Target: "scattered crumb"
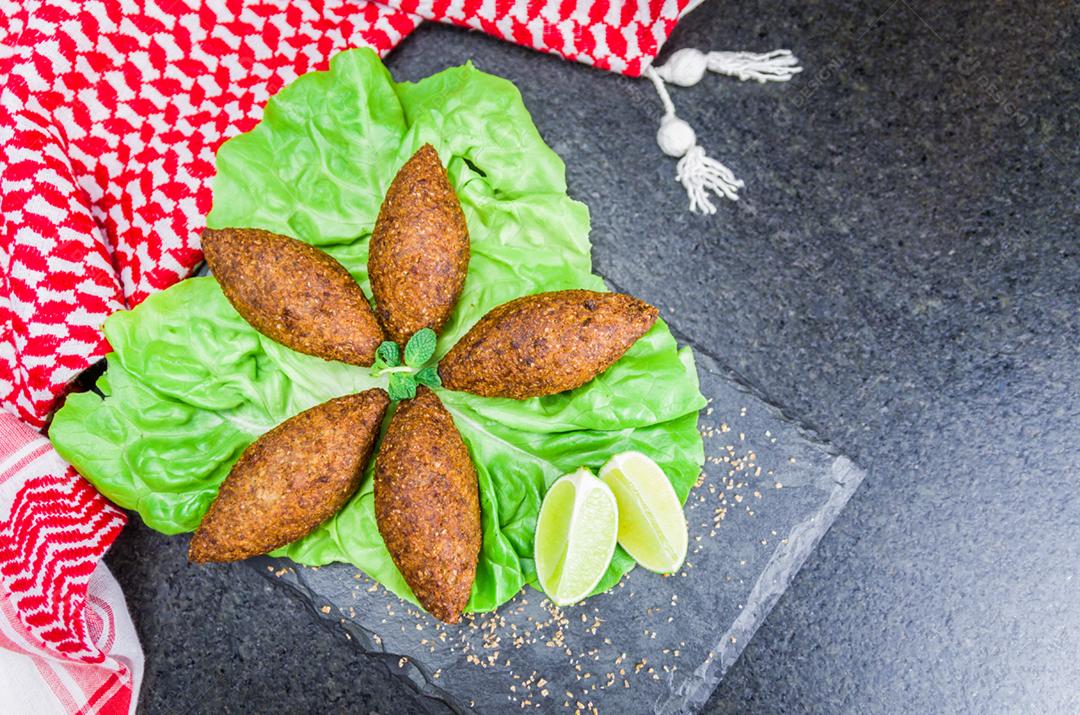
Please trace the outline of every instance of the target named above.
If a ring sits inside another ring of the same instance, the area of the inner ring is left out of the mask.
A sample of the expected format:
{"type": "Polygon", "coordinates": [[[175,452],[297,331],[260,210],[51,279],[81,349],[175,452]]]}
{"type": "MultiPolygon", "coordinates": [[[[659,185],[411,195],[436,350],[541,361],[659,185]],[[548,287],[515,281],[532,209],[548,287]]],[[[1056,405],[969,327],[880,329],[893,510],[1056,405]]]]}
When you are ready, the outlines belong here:
{"type": "MultiPolygon", "coordinates": [[[[674,573],[653,582],[669,589],[666,605],[642,607],[640,620],[632,625],[640,629],[643,652],[612,653],[627,628],[607,625],[601,598],[563,610],[543,598],[527,610],[532,592],[519,594],[495,613],[466,614],[459,626],[444,626],[410,604],[388,598],[385,612],[389,619],[406,615],[414,620],[414,630],[402,625],[402,633],[418,632],[417,643],[430,653],[448,652],[474,667],[505,674],[507,707],[548,712],[562,708],[578,713],[599,713],[598,706],[607,688],[631,689],[637,683],[671,679],[681,665],[693,671],[702,655],[683,641],[676,643],[661,635],[655,623],[678,623],[680,600],[674,573]],[[542,648],[558,661],[548,672],[525,671],[517,650],[542,648]],[[568,681],[571,673],[573,690],[552,690],[568,681]]],[[[768,466],[784,459],[769,446],[761,456],[751,445],[761,448],[765,441],[754,431],[750,441],[733,420],[700,425],[699,431],[708,444],[705,468],[698,474],[686,506],[691,539],[691,554],[711,554],[705,547],[738,520],[751,517],[768,503],[768,485],[779,491],[783,486],[768,466]]],[[[634,603],[634,579],[618,583],[618,598],[634,603]]],[[[360,582],[354,591],[385,591],[375,582],[360,582]]],[[[695,565],[688,559],[677,576],[684,579],[695,565]]],[[[744,577],[750,572],[746,558],[737,561],[744,577]]],[[[744,582],[738,575],[723,574],[724,582],[744,582]]],[[[289,573],[291,569],[268,567],[277,577],[289,573]]],[[[773,445],[777,439],[768,429],[763,437],[773,445]]],[[[788,544],[774,529],[769,538],[788,544]]],[[[664,631],[678,638],[679,630],[668,626],[664,631]]],[[[438,681],[444,672],[440,667],[430,676],[438,681]]],[[[356,608],[343,608],[351,618],[356,618],[356,608]]],[[[382,638],[372,633],[373,642],[381,648],[382,638]]],[[[399,668],[405,668],[409,657],[400,657],[399,668]]],[[[322,606],[321,613],[331,614],[331,606],[322,606]]],[[[704,416],[713,416],[714,407],[708,407],[704,416]]],[[[747,408],[742,407],[738,417],[746,417],[747,408]]],[[[704,662],[714,657],[711,650],[704,662]]],[[[759,539],[762,546],[770,539],[759,539]]]]}

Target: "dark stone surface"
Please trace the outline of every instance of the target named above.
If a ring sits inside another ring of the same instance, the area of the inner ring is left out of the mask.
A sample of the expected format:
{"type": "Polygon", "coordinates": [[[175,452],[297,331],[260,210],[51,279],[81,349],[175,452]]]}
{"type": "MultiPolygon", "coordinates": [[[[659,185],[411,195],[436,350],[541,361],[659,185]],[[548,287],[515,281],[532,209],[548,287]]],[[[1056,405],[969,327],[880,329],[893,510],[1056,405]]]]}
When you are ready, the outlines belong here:
{"type": "Polygon", "coordinates": [[[605,712],[669,715],[701,709],[866,476],[864,471],[756,396],[700,351],[695,357],[701,392],[710,402],[698,419],[706,458],[701,477],[684,506],[691,547],[676,577],[662,578],[637,567],[611,591],[556,611],[547,600],[528,587],[494,613],[467,615],[458,626],[445,626],[366,579],[349,563],[306,568],[285,559],[258,558],[247,561],[261,576],[301,595],[313,615],[334,631],[346,630],[359,649],[383,657],[421,693],[446,703],[458,713],[499,713],[511,708],[569,709],[571,702],[586,714],[593,706],[605,712]]]}
{"type": "MultiPolygon", "coordinates": [[[[788,2],[735,3],[712,0],[684,21],[669,45],[724,49],[791,47],[808,70],[789,85],[742,84],[716,77],[674,92],[674,101],[708,150],[748,182],[743,199],[710,218],[688,215],[672,162],[660,156],[653,139],[660,108],[646,83],[621,79],[454,29],[424,27],[388,60],[397,78],[417,78],[466,59],[517,82],[543,135],[567,162],[571,193],[592,208],[595,266],[622,287],[658,305],[672,324],[866,468],[870,474],[706,708],[713,713],[892,712],[1077,712],[1080,669],[1080,499],[1076,482],[1080,458],[1080,197],[1078,8],[1074,3],[788,2]]],[[[288,594],[272,590],[246,566],[199,569],[183,562],[185,541],[130,527],[108,557],[128,596],[149,662],[141,706],[145,712],[413,712],[424,707],[405,686],[321,627],[288,594]]]]}

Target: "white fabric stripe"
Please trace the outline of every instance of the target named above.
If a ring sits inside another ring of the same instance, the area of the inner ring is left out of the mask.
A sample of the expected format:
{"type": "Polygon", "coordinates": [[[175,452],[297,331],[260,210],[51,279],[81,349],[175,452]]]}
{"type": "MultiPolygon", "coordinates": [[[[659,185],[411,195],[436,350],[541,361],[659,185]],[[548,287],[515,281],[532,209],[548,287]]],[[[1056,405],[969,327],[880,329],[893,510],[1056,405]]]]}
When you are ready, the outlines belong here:
{"type": "Polygon", "coordinates": [[[109,652],[109,658],[106,663],[122,669],[123,679],[130,684],[133,694],[130,705],[130,715],[134,715],[138,704],[138,696],[143,675],[144,659],[138,637],[128,612],[122,590],[102,560],[98,565],[92,576],[88,591],[110,604],[113,615],[113,627],[115,631],[115,642],[109,652]]]}
{"type": "Polygon", "coordinates": [[[28,443],[11,454],[0,463],[0,482],[2,482],[6,476],[6,472],[20,460],[34,450],[48,444],[48,440],[43,437],[41,437],[28,443]]]}
{"type": "Polygon", "coordinates": [[[40,667],[47,668],[52,672],[55,678],[55,685],[60,686],[54,689],[54,694],[63,701],[65,695],[58,691],[62,688],[66,693],[67,699],[73,703],[76,709],[70,712],[76,712],[92,694],[92,692],[86,692],[81,683],[72,677],[64,663],[50,660],[43,660],[40,667]]]}
{"type": "Polygon", "coordinates": [[[0,710],[6,713],[31,713],[43,715],[69,715],[40,674],[34,657],[6,650],[0,649],[0,710]]]}
{"type": "Polygon", "coordinates": [[[101,630],[94,640],[95,644],[104,652],[111,650],[116,636],[116,628],[115,615],[110,604],[106,601],[93,593],[88,593],[87,608],[97,615],[101,622],[101,630]]]}

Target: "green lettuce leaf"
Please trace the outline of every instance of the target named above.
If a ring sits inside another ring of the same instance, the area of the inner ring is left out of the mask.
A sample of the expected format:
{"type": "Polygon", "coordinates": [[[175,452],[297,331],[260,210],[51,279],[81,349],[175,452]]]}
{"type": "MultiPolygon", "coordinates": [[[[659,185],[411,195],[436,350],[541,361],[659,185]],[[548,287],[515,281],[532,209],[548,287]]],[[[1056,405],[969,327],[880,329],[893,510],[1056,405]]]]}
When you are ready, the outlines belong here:
{"type": "MultiPolygon", "coordinates": [[[[336,55],[327,71],[302,76],[268,103],[263,121],[250,132],[227,141],[218,152],[211,227],[258,227],[294,236],[334,254],[367,290],[367,243],[384,193],[399,167],[425,142],[433,144],[446,164],[469,224],[472,253],[462,297],[435,350],[439,358],[490,308],[524,294],[578,287],[604,290],[603,282],[591,272],[588,209],[567,197],[563,164],[538,135],[514,85],[465,64],[416,83],[394,83],[377,57],[366,49],[336,55]]],[[[189,279],[106,321],[105,333],[113,349],[97,393],[73,394],[54,419],[50,435],[57,449],[110,499],[139,513],[148,525],[167,534],[194,530],[235,460],[253,440],[288,417],[333,397],[386,384],[386,376],[372,377],[369,370],[296,353],[260,335],[235,312],[212,277],[189,279]]],[[[598,469],[613,453],[636,448],[657,460],[684,501],[704,461],[696,414],[704,406],[690,349],[679,349],[667,326],[660,322],[607,372],[575,391],[529,400],[490,399],[436,388],[469,448],[478,473],[484,538],[469,610],[492,610],[535,579],[531,547],[537,513],[546,488],[559,476],[583,465],[598,469]]],[[[362,488],[343,510],[306,537],[276,552],[303,564],[352,563],[404,598],[415,600],[387,553],[375,524],[370,464],[362,488]]],[[[620,548],[598,590],[610,589],[634,564],[620,548]]]]}

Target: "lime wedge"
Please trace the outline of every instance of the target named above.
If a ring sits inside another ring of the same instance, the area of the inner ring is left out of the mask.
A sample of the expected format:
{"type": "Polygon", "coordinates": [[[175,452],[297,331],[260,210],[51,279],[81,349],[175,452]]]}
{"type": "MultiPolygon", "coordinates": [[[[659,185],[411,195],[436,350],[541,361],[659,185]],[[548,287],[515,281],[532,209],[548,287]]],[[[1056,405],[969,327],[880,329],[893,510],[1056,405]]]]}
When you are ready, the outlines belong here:
{"type": "Polygon", "coordinates": [[[540,585],[554,604],[564,606],[580,601],[590,594],[603,576],[613,556],[618,530],[618,509],[616,500],[610,489],[587,469],[583,468],[559,478],[551,487],[545,496],[538,516],[535,537],[535,564],[540,585]]]}
{"type": "Polygon", "coordinates": [[[670,482],[660,467],[647,456],[638,452],[624,452],[611,457],[600,471],[600,479],[612,489],[618,504],[619,516],[618,542],[643,568],[660,573],[672,573],[680,568],[687,554],[688,536],[686,520],[681,504],[670,482]]]}

